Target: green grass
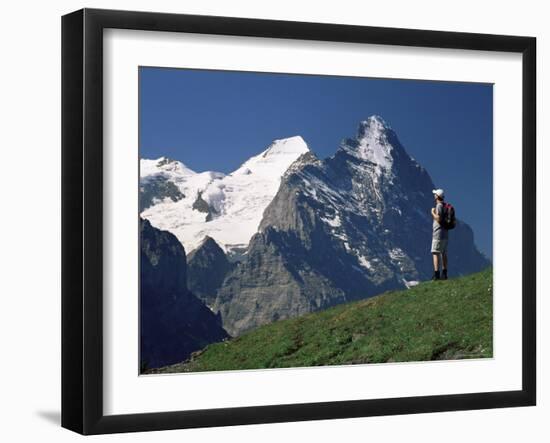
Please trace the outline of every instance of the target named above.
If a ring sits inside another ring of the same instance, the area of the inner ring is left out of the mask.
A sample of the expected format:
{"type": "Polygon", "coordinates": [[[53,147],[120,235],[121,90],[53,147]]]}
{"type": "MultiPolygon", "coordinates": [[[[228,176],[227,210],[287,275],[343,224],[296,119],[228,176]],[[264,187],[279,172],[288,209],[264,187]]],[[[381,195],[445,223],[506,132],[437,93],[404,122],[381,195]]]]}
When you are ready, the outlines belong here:
{"type": "Polygon", "coordinates": [[[233,370],[395,362],[492,357],[492,268],[482,272],[446,281],[426,282],[408,290],[388,292],[366,300],[342,305],[293,319],[280,321],[260,327],[235,339],[210,345],[192,357],[190,361],[150,371],[158,373],[233,370]]]}

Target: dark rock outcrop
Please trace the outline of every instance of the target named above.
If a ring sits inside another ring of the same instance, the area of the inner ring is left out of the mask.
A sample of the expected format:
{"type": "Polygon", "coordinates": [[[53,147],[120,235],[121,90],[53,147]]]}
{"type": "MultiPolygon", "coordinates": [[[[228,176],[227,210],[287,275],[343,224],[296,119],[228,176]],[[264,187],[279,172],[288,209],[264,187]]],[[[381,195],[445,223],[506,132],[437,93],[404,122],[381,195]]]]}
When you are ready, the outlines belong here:
{"type": "Polygon", "coordinates": [[[179,190],[177,186],[166,177],[158,175],[140,181],[139,206],[140,212],[169,197],[173,202],[177,202],[185,197],[183,193],[179,190]]]}
{"type": "Polygon", "coordinates": [[[183,247],[174,235],[154,228],[148,221],[140,219],[140,353],[141,369],[163,366],[187,359],[191,353],[200,349],[211,343],[220,341],[228,337],[217,316],[187,289],[187,274],[186,255],[183,247]]]}
{"type": "Polygon", "coordinates": [[[208,306],[212,306],[216,298],[217,292],[221,286],[226,276],[237,264],[230,263],[225,253],[212,237],[206,236],[198,247],[189,254],[187,258],[188,271],[187,274],[187,280],[188,288],[200,299],[208,306]]]}

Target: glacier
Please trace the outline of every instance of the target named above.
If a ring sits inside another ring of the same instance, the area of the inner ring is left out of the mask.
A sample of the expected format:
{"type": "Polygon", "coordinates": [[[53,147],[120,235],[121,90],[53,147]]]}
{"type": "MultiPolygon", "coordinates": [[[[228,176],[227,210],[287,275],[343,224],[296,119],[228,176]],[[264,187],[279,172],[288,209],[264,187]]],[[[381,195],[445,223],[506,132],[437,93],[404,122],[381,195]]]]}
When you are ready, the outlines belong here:
{"type": "Polygon", "coordinates": [[[176,186],[179,191],[179,195],[154,199],[149,207],[140,208],[140,215],[151,223],[155,228],[168,231],[175,235],[188,252],[197,248],[205,237],[211,237],[228,255],[244,253],[251,237],[257,232],[265,209],[278,191],[282,177],[291,165],[302,155],[310,151],[302,137],[294,136],[275,140],[263,151],[247,160],[237,169],[229,174],[212,171],[196,172],[189,168],[182,162],[165,158],[140,160],[140,188],[145,189],[149,184],[164,180],[176,186]]]}

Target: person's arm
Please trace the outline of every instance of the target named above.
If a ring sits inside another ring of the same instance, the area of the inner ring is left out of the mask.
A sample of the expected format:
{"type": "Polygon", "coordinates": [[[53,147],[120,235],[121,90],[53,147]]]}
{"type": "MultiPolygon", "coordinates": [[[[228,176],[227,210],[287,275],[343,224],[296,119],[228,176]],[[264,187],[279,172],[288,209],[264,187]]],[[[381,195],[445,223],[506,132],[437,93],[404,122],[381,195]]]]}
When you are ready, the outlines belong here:
{"type": "Polygon", "coordinates": [[[435,207],[431,209],[432,218],[439,223],[441,219],[440,214],[435,207]]]}

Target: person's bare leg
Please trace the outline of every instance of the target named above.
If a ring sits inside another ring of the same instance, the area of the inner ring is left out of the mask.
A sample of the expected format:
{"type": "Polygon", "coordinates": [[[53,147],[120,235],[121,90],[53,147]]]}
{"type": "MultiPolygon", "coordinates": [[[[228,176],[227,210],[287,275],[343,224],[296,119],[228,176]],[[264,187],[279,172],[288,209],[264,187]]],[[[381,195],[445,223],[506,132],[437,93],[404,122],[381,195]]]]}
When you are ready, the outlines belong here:
{"type": "Polygon", "coordinates": [[[433,275],[432,280],[439,280],[440,278],[439,264],[440,262],[439,253],[432,253],[433,259],[434,274],[433,275]]]}
{"type": "Polygon", "coordinates": [[[439,271],[439,253],[432,253],[433,259],[433,263],[434,271],[439,271]]]}

